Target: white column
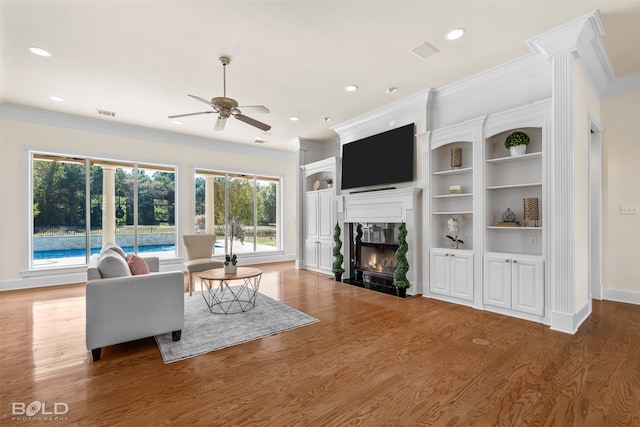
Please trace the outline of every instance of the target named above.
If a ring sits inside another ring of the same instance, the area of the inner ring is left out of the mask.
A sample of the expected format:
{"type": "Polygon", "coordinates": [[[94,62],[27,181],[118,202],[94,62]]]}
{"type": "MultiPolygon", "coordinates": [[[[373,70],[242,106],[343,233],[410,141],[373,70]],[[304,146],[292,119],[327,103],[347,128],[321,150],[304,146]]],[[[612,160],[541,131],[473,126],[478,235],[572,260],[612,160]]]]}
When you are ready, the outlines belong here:
{"type": "Polygon", "coordinates": [[[100,165],[103,171],[103,192],[102,215],[102,243],[103,245],[108,242],[115,242],[115,231],[116,227],[115,208],[115,166],[105,165],[100,165]]]}
{"type": "Polygon", "coordinates": [[[550,223],[550,236],[552,240],[548,246],[549,252],[547,259],[548,277],[551,282],[552,301],[551,328],[565,332],[574,333],[576,327],[574,323],[575,303],[575,263],[573,247],[575,234],[573,223],[574,216],[573,177],[573,167],[575,104],[575,61],[573,52],[568,51],[552,57],[552,138],[549,146],[551,183],[549,204],[551,208],[550,223]]]}
{"type": "Polygon", "coordinates": [[[205,234],[215,234],[215,225],[214,186],[214,176],[210,175],[206,175],[205,178],[205,234]]]}

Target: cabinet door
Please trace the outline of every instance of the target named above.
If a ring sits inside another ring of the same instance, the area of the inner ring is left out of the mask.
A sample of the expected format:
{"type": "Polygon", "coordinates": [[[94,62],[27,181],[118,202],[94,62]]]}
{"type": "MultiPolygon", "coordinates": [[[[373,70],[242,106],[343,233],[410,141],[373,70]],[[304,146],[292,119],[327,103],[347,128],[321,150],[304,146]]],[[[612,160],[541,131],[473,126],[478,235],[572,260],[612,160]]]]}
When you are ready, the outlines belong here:
{"type": "Polygon", "coordinates": [[[318,237],[321,239],[327,239],[332,240],[334,228],[332,213],[332,199],[333,195],[331,190],[327,190],[325,191],[320,191],[318,205],[319,205],[317,223],[318,221],[318,237]]]}
{"type": "Polygon", "coordinates": [[[432,251],[430,255],[430,291],[438,294],[449,295],[451,294],[450,283],[450,258],[448,252],[432,251]]]}
{"type": "Polygon", "coordinates": [[[512,262],[512,309],[523,312],[542,316],[544,311],[544,291],[543,264],[542,260],[534,260],[514,258],[512,262]]]}
{"type": "Polygon", "coordinates": [[[316,239],[309,239],[305,241],[305,251],[304,256],[305,266],[311,268],[317,268],[318,266],[319,257],[318,248],[319,245],[316,239]]]}
{"type": "Polygon", "coordinates": [[[473,255],[461,254],[452,252],[450,255],[451,270],[450,279],[451,295],[455,297],[471,301],[473,301],[473,255]]]}
{"type": "Polygon", "coordinates": [[[331,271],[333,262],[333,256],[332,251],[333,245],[331,240],[321,240],[318,245],[319,246],[318,261],[318,268],[325,270],[331,271]]]}
{"type": "Polygon", "coordinates": [[[483,300],[485,304],[504,308],[511,309],[511,259],[504,257],[485,256],[484,269],[483,300]]]}
{"type": "Polygon", "coordinates": [[[305,223],[306,223],[305,237],[310,238],[316,238],[317,240],[318,234],[318,192],[310,192],[306,194],[305,203],[305,207],[306,211],[305,213],[306,219],[305,223]]]}

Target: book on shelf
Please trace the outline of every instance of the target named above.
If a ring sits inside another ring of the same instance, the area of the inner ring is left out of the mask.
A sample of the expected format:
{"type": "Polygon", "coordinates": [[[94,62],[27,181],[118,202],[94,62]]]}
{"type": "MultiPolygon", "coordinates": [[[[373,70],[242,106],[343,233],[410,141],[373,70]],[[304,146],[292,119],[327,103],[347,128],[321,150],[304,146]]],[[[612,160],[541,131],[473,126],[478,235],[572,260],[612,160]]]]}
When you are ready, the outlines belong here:
{"type": "Polygon", "coordinates": [[[498,222],[497,226],[504,227],[520,227],[520,222],[518,221],[513,221],[511,222],[498,222]]]}

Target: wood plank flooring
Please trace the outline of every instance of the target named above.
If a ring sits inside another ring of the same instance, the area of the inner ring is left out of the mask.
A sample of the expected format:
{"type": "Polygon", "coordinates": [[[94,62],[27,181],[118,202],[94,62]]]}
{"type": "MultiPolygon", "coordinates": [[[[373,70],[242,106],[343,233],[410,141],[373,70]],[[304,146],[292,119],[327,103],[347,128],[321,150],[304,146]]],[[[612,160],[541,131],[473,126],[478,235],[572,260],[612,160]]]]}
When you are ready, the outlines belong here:
{"type": "MultiPolygon", "coordinates": [[[[404,299],[332,281],[328,276],[293,268],[292,262],[259,266],[264,270],[260,291],[321,320],[315,324],[186,360],[165,365],[153,338],[104,348],[101,361],[93,363],[85,345],[85,284],[80,284],[0,293],[0,425],[34,425],[12,416],[13,403],[44,402],[49,412],[55,402],[67,403],[69,410],[58,420],[59,425],[108,426],[162,426],[502,426],[640,426],[640,306],[611,302],[594,302],[593,314],[574,336],[552,331],[547,326],[421,297],[404,299]],[[473,344],[475,338],[487,340],[488,345],[473,344]]],[[[43,420],[36,425],[47,425],[54,420],[43,420]]]]}

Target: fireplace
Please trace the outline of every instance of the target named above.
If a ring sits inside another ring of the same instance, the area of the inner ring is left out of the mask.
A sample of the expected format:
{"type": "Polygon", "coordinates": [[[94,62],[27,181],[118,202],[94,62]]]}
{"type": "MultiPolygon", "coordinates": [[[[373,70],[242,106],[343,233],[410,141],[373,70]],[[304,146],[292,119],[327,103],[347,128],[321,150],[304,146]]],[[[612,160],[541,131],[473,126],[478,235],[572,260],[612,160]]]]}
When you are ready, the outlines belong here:
{"type": "Polygon", "coordinates": [[[350,253],[354,255],[350,265],[350,283],[368,288],[395,293],[395,288],[393,284],[393,275],[397,265],[395,254],[398,247],[397,238],[399,223],[351,223],[348,228],[349,243],[352,249],[350,253]]]}
{"type": "Polygon", "coordinates": [[[421,269],[421,219],[419,199],[421,190],[417,188],[398,188],[366,192],[356,192],[339,196],[337,203],[339,217],[341,214],[344,233],[344,267],[346,271],[343,276],[346,282],[395,295],[396,290],[393,284],[393,270],[395,270],[395,251],[398,246],[397,237],[400,224],[405,224],[408,232],[407,237],[408,251],[406,256],[409,263],[407,277],[412,287],[407,291],[408,295],[422,294],[421,269]],[[369,261],[372,249],[375,249],[375,260],[369,261]],[[370,255],[362,255],[363,249],[370,255]]]}

